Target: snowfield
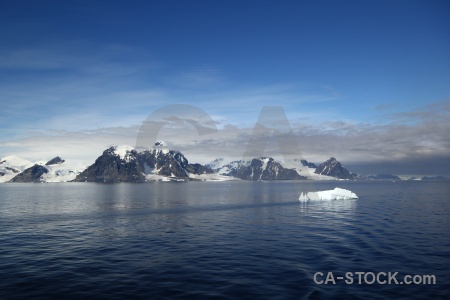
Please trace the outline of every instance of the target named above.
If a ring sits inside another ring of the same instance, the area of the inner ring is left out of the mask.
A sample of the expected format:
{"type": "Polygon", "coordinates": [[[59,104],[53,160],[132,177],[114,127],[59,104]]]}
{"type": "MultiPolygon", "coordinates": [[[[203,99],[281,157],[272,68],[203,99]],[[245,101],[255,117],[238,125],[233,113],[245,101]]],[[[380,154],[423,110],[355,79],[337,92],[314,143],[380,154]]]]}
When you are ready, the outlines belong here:
{"type": "Polygon", "coordinates": [[[299,175],[307,177],[307,179],[316,180],[337,180],[337,178],[325,175],[317,174],[315,172],[315,168],[310,168],[302,165],[299,159],[288,159],[286,160],[280,160],[283,167],[291,169],[295,169],[295,170],[299,175]]]}
{"type": "Polygon", "coordinates": [[[73,168],[65,162],[61,164],[59,164],[43,166],[47,168],[49,172],[41,176],[41,180],[44,182],[52,183],[57,182],[66,182],[74,180],[76,176],[80,173],[80,170],[73,168]]]}
{"type": "Polygon", "coordinates": [[[45,165],[46,161],[39,161],[34,163],[15,155],[11,155],[0,159],[0,179],[0,183],[4,183],[9,181],[22,172],[36,164],[40,165],[44,167],[48,170],[48,173],[44,174],[40,177],[40,182],[67,182],[73,180],[85,167],[77,165],[78,166],[73,166],[66,162],[50,165],[45,165]]]}
{"type": "Polygon", "coordinates": [[[35,164],[34,163],[15,155],[11,155],[0,159],[0,176],[0,183],[2,183],[7,182],[26,169],[33,166],[35,164]]]}
{"type": "Polygon", "coordinates": [[[189,178],[196,180],[203,181],[226,181],[241,180],[239,179],[231,176],[227,176],[218,174],[203,174],[199,175],[193,174],[189,174],[189,178]]]}

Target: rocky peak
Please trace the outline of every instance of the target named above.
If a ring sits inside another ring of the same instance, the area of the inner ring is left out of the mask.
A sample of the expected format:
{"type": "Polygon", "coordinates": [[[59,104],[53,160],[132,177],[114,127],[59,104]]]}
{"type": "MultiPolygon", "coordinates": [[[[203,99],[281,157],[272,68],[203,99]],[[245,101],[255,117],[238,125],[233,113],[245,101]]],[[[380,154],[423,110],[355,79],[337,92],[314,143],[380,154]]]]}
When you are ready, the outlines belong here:
{"type": "Polygon", "coordinates": [[[51,165],[60,164],[65,162],[66,161],[62,159],[62,158],[58,156],[48,161],[45,165],[51,165]]]}
{"type": "Polygon", "coordinates": [[[156,147],[164,147],[166,146],[166,142],[162,141],[156,141],[154,145],[156,147]]]}
{"type": "Polygon", "coordinates": [[[146,181],[147,175],[155,175],[175,179],[189,179],[189,174],[201,175],[207,173],[215,173],[210,169],[198,164],[190,164],[181,152],[158,148],[137,152],[134,148],[127,146],[117,146],[106,149],[96,162],[76,177],[75,181],[104,182],[142,182],[146,181]]]}
{"type": "Polygon", "coordinates": [[[48,169],[41,165],[35,164],[35,165],[25,170],[10,180],[10,182],[41,182],[41,176],[49,172],[48,169]]]}
{"type": "Polygon", "coordinates": [[[355,179],[356,175],[352,173],[342,166],[342,164],[333,157],[332,157],[325,162],[321,164],[316,168],[315,173],[318,174],[330,176],[335,177],[341,179],[355,179]]]}
{"type": "Polygon", "coordinates": [[[116,146],[113,146],[107,149],[103,152],[104,155],[109,156],[119,157],[121,159],[119,160],[129,161],[136,158],[137,152],[133,147],[125,145],[120,145],[116,146]]]}
{"type": "Polygon", "coordinates": [[[314,164],[315,163],[309,162],[306,160],[302,159],[301,161],[300,159],[301,164],[306,167],[310,168],[314,168],[314,169],[318,167],[314,164]]]}
{"type": "Polygon", "coordinates": [[[240,179],[247,180],[286,180],[305,179],[305,177],[301,176],[293,169],[288,169],[283,167],[279,162],[274,159],[270,157],[260,157],[252,159],[251,161],[236,161],[229,164],[225,166],[221,170],[222,174],[236,177],[240,179]]]}
{"type": "Polygon", "coordinates": [[[204,165],[207,167],[217,172],[221,169],[224,164],[224,159],[222,158],[217,158],[212,161],[204,165]]]}

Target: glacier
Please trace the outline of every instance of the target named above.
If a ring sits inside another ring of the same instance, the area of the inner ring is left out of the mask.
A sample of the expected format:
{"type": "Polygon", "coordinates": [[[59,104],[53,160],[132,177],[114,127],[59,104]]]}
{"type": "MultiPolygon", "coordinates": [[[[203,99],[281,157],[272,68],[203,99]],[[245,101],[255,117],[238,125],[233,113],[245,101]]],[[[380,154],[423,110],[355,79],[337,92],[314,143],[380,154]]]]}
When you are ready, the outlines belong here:
{"type": "Polygon", "coordinates": [[[358,199],[358,196],[354,193],[349,190],[344,189],[335,187],[337,188],[332,190],[328,190],[313,192],[301,193],[299,199],[300,202],[317,201],[343,200],[358,199]]]}

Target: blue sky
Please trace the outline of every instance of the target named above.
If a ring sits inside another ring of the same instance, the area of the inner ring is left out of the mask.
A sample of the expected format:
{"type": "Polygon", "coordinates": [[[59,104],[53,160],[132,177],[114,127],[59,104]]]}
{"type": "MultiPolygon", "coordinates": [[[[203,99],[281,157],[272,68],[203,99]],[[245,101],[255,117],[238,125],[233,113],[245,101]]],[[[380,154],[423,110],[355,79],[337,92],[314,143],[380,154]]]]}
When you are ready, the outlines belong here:
{"type": "Polygon", "coordinates": [[[0,156],[16,153],[34,160],[45,154],[59,154],[86,162],[95,158],[101,149],[115,143],[132,143],[129,136],[151,112],[168,104],[183,103],[197,106],[212,116],[221,131],[220,139],[236,139],[236,135],[252,128],[263,105],[279,105],[283,107],[292,125],[312,147],[304,146],[304,157],[321,162],[330,154],[356,165],[382,165],[380,161],[403,160],[411,166],[411,172],[421,168],[417,161],[442,159],[448,151],[446,132],[449,121],[450,76],[450,5],[448,1],[136,1],[129,3],[118,1],[6,1],[0,4],[0,156]],[[373,144],[382,144],[394,139],[398,141],[387,145],[390,155],[379,155],[385,148],[373,150],[373,144]],[[351,151],[340,142],[357,143],[352,137],[361,144],[351,151]],[[336,146],[323,145],[325,137],[336,146]],[[372,139],[378,135],[378,140],[366,140],[369,132],[372,139]],[[234,136],[227,128],[235,129],[234,136]],[[404,153],[397,157],[391,153],[404,153]]]}

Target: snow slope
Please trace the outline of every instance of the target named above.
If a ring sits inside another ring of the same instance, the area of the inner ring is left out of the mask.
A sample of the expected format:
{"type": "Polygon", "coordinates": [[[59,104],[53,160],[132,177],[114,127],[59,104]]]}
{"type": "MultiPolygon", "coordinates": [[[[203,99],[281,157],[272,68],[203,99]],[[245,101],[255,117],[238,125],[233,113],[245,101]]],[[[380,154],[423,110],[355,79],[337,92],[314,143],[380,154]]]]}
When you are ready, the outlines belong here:
{"type": "Polygon", "coordinates": [[[216,172],[219,170],[223,167],[225,163],[223,158],[218,158],[214,160],[209,162],[210,163],[205,164],[205,166],[210,168],[216,172]]]}
{"type": "Polygon", "coordinates": [[[132,160],[134,156],[130,155],[131,153],[131,151],[136,150],[132,147],[127,145],[117,145],[119,146],[114,146],[114,150],[113,150],[115,155],[119,156],[122,160],[128,161],[132,160]]]}
{"type": "Polygon", "coordinates": [[[75,179],[75,177],[83,170],[80,170],[79,166],[78,168],[70,165],[69,163],[65,162],[64,163],[52,165],[44,165],[44,167],[48,169],[49,172],[41,176],[41,180],[44,182],[67,182],[75,179]]]}
{"type": "Polygon", "coordinates": [[[217,174],[222,175],[228,174],[233,171],[237,170],[243,166],[249,166],[251,162],[251,159],[250,161],[242,160],[236,160],[238,161],[233,161],[223,166],[216,172],[217,174]]]}
{"type": "Polygon", "coordinates": [[[18,174],[28,168],[34,165],[33,163],[27,160],[15,155],[11,155],[0,159],[0,183],[6,182],[10,180],[16,176],[18,174]]]}
{"type": "Polygon", "coordinates": [[[65,182],[73,180],[79,172],[85,168],[79,165],[75,166],[71,165],[67,162],[51,165],[45,165],[46,161],[41,161],[34,163],[15,155],[11,155],[0,159],[0,179],[0,183],[4,183],[9,181],[19,174],[27,169],[32,167],[36,164],[40,165],[46,168],[49,172],[41,176],[40,179],[43,182],[65,182]]]}
{"type": "Polygon", "coordinates": [[[241,180],[239,179],[234,177],[217,174],[203,174],[199,175],[193,174],[189,174],[189,178],[201,181],[224,181],[241,180]]]}
{"type": "Polygon", "coordinates": [[[318,180],[337,180],[337,178],[329,176],[313,173],[315,172],[315,168],[311,168],[303,165],[300,160],[301,159],[288,159],[284,160],[280,159],[281,163],[284,168],[293,169],[297,170],[296,171],[299,175],[307,177],[307,179],[318,180]]]}

